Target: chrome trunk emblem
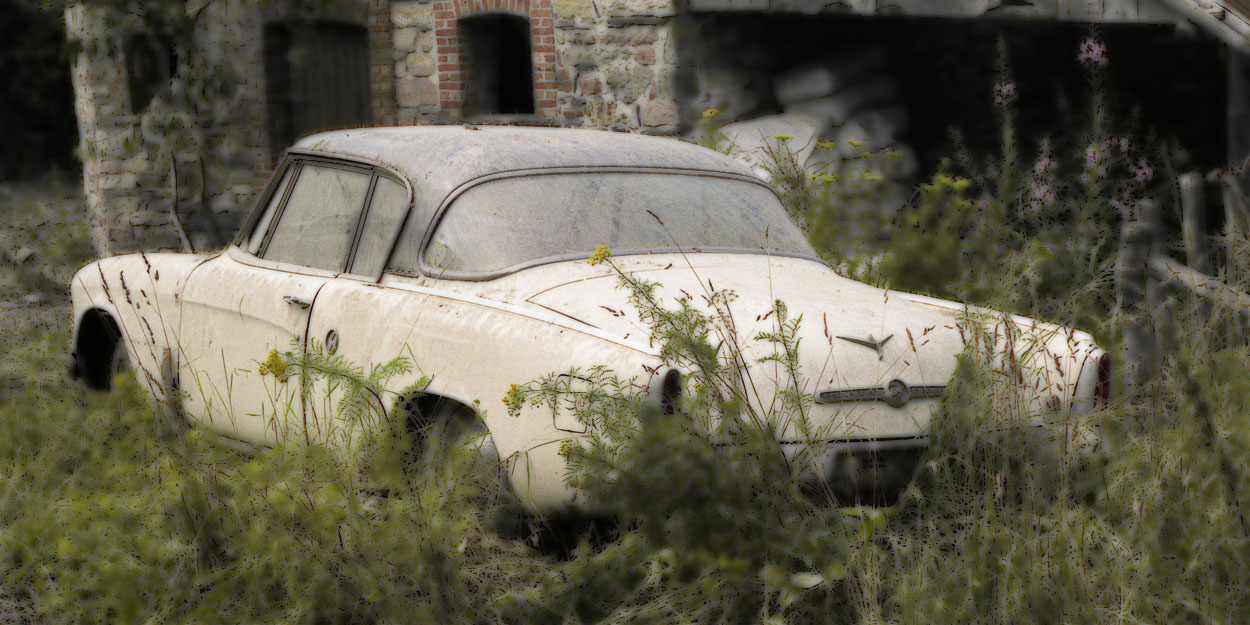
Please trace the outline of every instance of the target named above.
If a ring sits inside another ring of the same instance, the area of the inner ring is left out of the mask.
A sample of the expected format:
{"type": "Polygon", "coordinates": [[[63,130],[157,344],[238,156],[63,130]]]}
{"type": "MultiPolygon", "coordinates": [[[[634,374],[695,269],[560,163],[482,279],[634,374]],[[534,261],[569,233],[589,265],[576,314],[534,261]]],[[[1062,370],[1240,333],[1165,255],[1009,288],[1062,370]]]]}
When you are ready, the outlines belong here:
{"type": "Polygon", "coordinates": [[[945,385],[931,385],[909,386],[903,381],[899,379],[895,379],[880,387],[870,387],[823,391],[817,394],[815,403],[835,403],[857,401],[870,401],[877,400],[882,401],[895,408],[900,408],[907,404],[912,398],[927,398],[940,397],[946,389],[945,385]]]}
{"type": "Polygon", "coordinates": [[[877,352],[879,360],[883,360],[884,354],[883,349],[884,345],[890,341],[893,335],[889,335],[878,342],[870,333],[867,339],[862,339],[844,336],[837,336],[836,338],[850,342],[873,350],[877,352]]]}

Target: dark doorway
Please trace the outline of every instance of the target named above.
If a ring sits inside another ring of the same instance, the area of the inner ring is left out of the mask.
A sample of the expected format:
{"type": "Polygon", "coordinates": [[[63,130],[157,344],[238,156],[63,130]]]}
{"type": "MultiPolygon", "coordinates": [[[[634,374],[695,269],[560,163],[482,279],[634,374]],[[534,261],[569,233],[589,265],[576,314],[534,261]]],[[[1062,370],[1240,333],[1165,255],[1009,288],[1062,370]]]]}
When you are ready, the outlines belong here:
{"type": "MultiPolygon", "coordinates": [[[[1019,93],[1013,110],[1023,154],[1031,154],[1043,136],[1051,137],[1058,151],[1082,150],[1084,138],[1072,132],[1085,124],[1091,90],[1086,68],[1077,60],[1080,42],[1091,35],[1089,24],[1041,20],[933,19],[832,15],[802,16],[729,11],[695,16],[702,40],[691,40],[684,48],[691,56],[681,61],[689,65],[718,63],[739,70],[756,106],[741,119],[781,112],[774,91],[774,77],[815,60],[850,58],[872,46],[883,50],[886,61],[871,75],[888,77],[897,87],[891,104],[903,106],[910,126],[899,139],[917,152],[924,176],[936,169],[941,159],[955,154],[950,129],[959,130],[970,153],[983,158],[999,149],[1000,133],[993,100],[999,40],[1005,44],[1012,81],[1019,93]]],[[[1191,152],[1194,168],[1209,169],[1224,164],[1224,68],[1221,45],[1213,38],[1189,36],[1168,25],[1106,25],[1097,29],[1112,58],[1106,69],[1106,87],[1118,130],[1174,141],[1191,152]]]]}
{"type": "Polygon", "coordinates": [[[344,23],[315,21],[290,23],[284,22],[266,24],[264,30],[265,73],[270,126],[270,138],[275,157],[298,138],[322,130],[369,124],[368,46],[367,31],[364,27],[344,23]]]}
{"type": "Polygon", "coordinates": [[[42,4],[16,0],[0,0],[0,60],[0,76],[4,77],[5,89],[0,90],[0,124],[4,129],[4,142],[0,144],[0,181],[42,175],[52,166],[69,170],[76,167],[75,152],[78,141],[73,92],[71,82],[70,54],[63,17],[59,11],[44,10],[42,4]]]}
{"type": "Polygon", "coordinates": [[[530,32],[529,20],[525,17],[505,14],[488,14],[459,19],[459,28],[462,45],[461,52],[466,73],[466,87],[463,114],[467,116],[500,114],[509,115],[534,113],[530,32]]]}
{"type": "Polygon", "coordinates": [[[141,34],[130,37],[126,50],[126,61],[132,113],[138,114],[144,111],[155,96],[166,88],[178,65],[172,44],[162,38],[148,34],[141,34]]]}

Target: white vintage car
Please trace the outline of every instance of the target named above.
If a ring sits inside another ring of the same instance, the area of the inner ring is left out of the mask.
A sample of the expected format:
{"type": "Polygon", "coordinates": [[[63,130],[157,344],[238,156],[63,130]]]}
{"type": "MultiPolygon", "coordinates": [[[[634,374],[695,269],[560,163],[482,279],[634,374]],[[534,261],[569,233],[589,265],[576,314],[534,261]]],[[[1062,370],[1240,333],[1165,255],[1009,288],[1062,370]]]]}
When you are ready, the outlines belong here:
{"type": "MultiPolygon", "coordinates": [[[[822,440],[806,440],[791,423],[777,429],[784,445],[819,449],[815,476],[835,482],[867,478],[846,473],[846,458],[899,459],[903,484],[926,442],[927,425],[966,345],[957,323],[967,308],[958,304],[876,288],[838,276],[811,248],[770,187],[737,162],[710,150],[674,140],[587,130],[446,126],[346,130],[309,136],[287,152],[233,245],[218,254],[134,254],[98,260],[77,273],[72,284],[75,331],[71,371],[94,387],[107,387],[119,363],[128,362],[161,400],[174,391],[185,415],[229,437],[262,445],[359,428],[300,402],[299,382],[260,373],[268,354],[314,341],[366,368],[406,355],[417,370],[389,382],[396,391],[428,375],[428,395],[411,405],[426,419],[472,418],[489,436],[515,494],[534,511],[560,511],[574,504],[558,442],[584,434],[584,425],[567,413],[529,406],[513,417],[503,402],[510,387],[555,372],[606,365],[664,395],[680,392],[680,372],[667,367],[611,271],[585,262],[600,245],[609,247],[616,267],[658,284],[665,301],[710,288],[734,291],[733,324],[743,338],[771,329],[773,301],[782,299],[795,317],[802,315],[800,342],[804,389],[815,397],[809,420],[822,440]]],[[[1086,333],[999,314],[989,330],[1023,361],[1022,397],[1038,413],[1086,413],[1109,396],[1111,360],[1086,333]]],[[[757,400],[765,401],[772,389],[756,387],[757,400]]],[[[760,342],[745,341],[750,361],[760,342]]]]}

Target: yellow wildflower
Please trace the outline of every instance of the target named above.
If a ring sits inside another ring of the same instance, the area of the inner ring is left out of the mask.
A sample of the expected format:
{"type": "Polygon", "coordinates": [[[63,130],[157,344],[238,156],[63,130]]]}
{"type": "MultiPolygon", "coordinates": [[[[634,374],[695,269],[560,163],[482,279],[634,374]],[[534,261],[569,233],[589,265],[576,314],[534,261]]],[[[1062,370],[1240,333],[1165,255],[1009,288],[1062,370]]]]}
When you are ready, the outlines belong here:
{"type": "Polygon", "coordinates": [[[703,111],[702,115],[702,119],[709,120],[718,117],[721,113],[720,111],[714,108],[708,108],[703,111]]]}
{"type": "Polygon", "coordinates": [[[836,141],[821,141],[817,142],[815,146],[817,149],[828,150],[836,149],[836,141]]]}
{"type": "Polygon", "coordinates": [[[593,266],[605,262],[611,253],[610,249],[604,245],[598,245],[593,253],[587,261],[587,263],[593,266]]]}
{"type": "Polygon", "coordinates": [[[503,400],[508,413],[513,416],[517,416],[524,404],[524,398],[522,388],[516,384],[512,384],[506,394],[503,400]]]}
{"type": "Polygon", "coordinates": [[[265,361],[261,363],[258,369],[261,375],[272,374],[280,382],[285,382],[287,378],[286,370],[287,368],[287,363],[283,357],[275,350],[271,350],[265,361]]]}
{"type": "Polygon", "coordinates": [[[793,135],[783,134],[779,134],[774,136],[775,139],[779,141],[788,141],[794,139],[793,135]]]}
{"type": "Polygon", "coordinates": [[[857,139],[851,139],[847,141],[849,145],[856,148],[864,147],[867,143],[865,141],[857,139]]]}

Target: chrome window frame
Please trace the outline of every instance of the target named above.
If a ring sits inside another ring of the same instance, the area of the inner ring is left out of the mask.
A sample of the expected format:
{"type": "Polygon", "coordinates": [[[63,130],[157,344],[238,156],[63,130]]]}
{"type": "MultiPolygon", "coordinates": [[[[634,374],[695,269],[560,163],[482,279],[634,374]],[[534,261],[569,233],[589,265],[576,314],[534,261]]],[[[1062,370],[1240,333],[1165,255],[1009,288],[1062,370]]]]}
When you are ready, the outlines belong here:
{"type": "Polygon", "coordinates": [[[342,277],[377,283],[386,272],[386,262],[375,276],[352,273],[364,225],[379,177],[385,176],[404,186],[407,196],[401,227],[391,236],[386,255],[388,260],[393,253],[404,224],[410,218],[415,205],[416,193],[411,183],[397,170],[385,164],[361,158],[347,157],[310,150],[292,148],[285,152],[284,157],[267,182],[249,217],[227,250],[228,257],[244,264],[286,272],[326,277],[342,277]],[[359,209],[353,228],[352,240],[345,264],[336,271],[263,258],[275,227],[284,213],[292,191],[298,181],[300,170],[308,163],[363,172],[370,176],[363,202],[359,209]],[[282,197],[273,217],[266,225],[266,231],[258,252],[254,255],[243,246],[251,236],[286,172],[289,168],[295,168],[290,183],[284,188],[282,197]]]}
{"type": "MultiPolygon", "coordinates": [[[[460,184],[442,200],[422,238],[419,251],[419,272],[424,276],[440,279],[467,281],[489,281],[536,266],[589,258],[591,252],[557,255],[531,260],[494,271],[484,272],[452,271],[430,266],[425,260],[428,248],[435,233],[455,200],[471,189],[485,183],[510,178],[585,173],[616,173],[681,175],[726,179],[751,183],[764,188],[781,202],[775,191],[765,182],[755,177],[731,172],[687,168],[586,166],[582,167],[538,168],[501,171],[477,177],[460,184]]],[[[709,248],[701,247],[681,248],[660,248],[612,250],[613,256],[680,253],[733,253],[800,258],[823,262],[818,255],[731,248],[709,248]]],[[[405,274],[387,271],[395,275],[405,274]]]]}

